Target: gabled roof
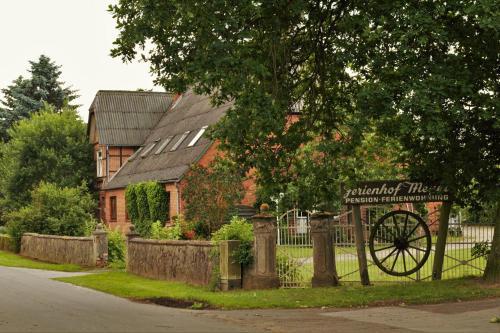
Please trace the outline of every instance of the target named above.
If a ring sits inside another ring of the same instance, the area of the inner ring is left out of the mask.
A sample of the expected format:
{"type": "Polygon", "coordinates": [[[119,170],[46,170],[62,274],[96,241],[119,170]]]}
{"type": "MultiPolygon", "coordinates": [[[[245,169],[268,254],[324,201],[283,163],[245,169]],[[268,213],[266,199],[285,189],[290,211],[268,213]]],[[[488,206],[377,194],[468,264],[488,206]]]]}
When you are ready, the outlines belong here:
{"type": "Polygon", "coordinates": [[[151,180],[162,182],[170,182],[180,180],[185,172],[189,169],[190,165],[198,161],[210,147],[214,143],[203,135],[193,146],[187,147],[192,140],[204,126],[209,126],[218,122],[231,105],[230,103],[217,107],[213,107],[209,96],[197,95],[189,90],[177,100],[172,107],[161,119],[151,132],[142,145],[143,149],[130,158],[110,180],[104,189],[125,188],[128,184],[151,180]],[[185,132],[189,132],[177,149],[171,151],[174,146],[185,132]],[[158,149],[163,146],[165,148],[158,154],[158,149]],[[170,138],[167,146],[162,145],[170,138]],[[154,144],[154,149],[148,149],[154,144]]]}
{"type": "MultiPolygon", "coordinates": [[[[161,92],[121,91],[99,90],[89,110],[89,120],[94,116],[99,138],[99,143],[102,144],[116,146],[140,146],[144,141],[154,127],[172,104],[174,94],[161,92]]],[[[89,121],[88,131],[90,134],[90,127],[91,121],[89,121]]]]}

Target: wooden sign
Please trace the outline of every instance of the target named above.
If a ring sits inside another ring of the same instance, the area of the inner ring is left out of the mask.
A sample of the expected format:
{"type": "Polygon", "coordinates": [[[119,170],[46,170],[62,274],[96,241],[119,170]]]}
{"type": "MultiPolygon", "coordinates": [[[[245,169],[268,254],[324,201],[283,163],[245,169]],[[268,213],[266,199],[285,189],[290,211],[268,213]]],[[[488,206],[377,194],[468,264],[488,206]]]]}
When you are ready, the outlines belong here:
{"type": "Polygon", "coordinates": [[[423,202],[443,202],[452,200],[447,189],[439,185],[433,185],[422,182],[405,180],[401,181],[395,180],[389,180],[387,181],[370,181],[357,183],[353,186],[346,186],[343,184],[341,188],[342,202],[344,204],[356,205],[363,204],[383,204],[400,203],[423,202]]]}

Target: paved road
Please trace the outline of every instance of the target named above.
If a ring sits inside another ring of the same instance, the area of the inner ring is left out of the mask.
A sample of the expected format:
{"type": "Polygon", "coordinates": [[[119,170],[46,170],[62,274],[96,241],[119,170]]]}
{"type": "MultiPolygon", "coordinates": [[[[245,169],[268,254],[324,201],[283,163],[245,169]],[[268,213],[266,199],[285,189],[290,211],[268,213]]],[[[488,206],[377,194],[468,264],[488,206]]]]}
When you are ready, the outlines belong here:
{"type": "Polygon", "coordinates": [[[0,332],[298,332],[340,332],[345,333],[365,331],[371,333],[388,332],[395,333],[406,332],[467,333],[471,332],[492,333],[500,333],[500,324],[489,324],[489,318],[500,315],[500,298],[478,301],[435,305],[411,306],[375,307],[351,310],[337,309],[259,310],[225,311],[198,311],[168,308],[155,305],[141,304],[91,290],[52,280],[49,278],[79,274],[0,267],[0,332]]]}
{"type": "Polygon", "coordinates": [[[255,331],[242,328],[237,324],[230,323],[222,320],[202,317],[200,312],[179,309],[174,309],[155,305],[141,304],[91,290],[52,280],[49,278],[71,275],[75,274],[15,268],[0,267],[0,332],[244,332],[255,331]]]}

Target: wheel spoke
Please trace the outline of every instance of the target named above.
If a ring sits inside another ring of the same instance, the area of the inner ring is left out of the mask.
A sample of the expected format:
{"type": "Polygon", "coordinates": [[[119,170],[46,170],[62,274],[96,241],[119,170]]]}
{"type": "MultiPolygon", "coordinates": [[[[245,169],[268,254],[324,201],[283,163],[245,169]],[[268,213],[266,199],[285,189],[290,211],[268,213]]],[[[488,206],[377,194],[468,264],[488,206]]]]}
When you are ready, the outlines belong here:
{"type": "Polygon", "coordinates": [[[407,211],[406,216],[404,223],[403,232],[404,237],[408,237],[406,235],[406,231],[409,217],[409,213],[407,211]]]}
{"type": "Polygon", "coordinates": [[[420,239],[425,238],[428,236],[425,235],[415,238],[412,239],[407,241],[410,243],[416,241],[420,239]]]}
{"type": "Polygon", "coordinates": [[[394,271],[394,268],[396,264],[398,258],[401,251],[402,250],[398,250],[398,251],[395,258],[391,268],[391,271],[394,271]]]}
{"type": "Polygon", "coordinates": [[[401,251],[402,255],[404,270],[405,273],[407,270],[406,266],[405,251],[403,250],[401,251]]]}
{"type": "Polygon", "coordinates": [[[421,248],[416,247],[411,245],[407,246],[409,247],[422,252],[426,252],[426,250],[421,248]]]}
{"type": "Polygon", "coordinates": [[[392,244],[392,245],[381,248],[374,250],[374,252],[378,252],[379,251],[388,249],[394,247],[394,244],[392,244]]]}
{"type": "Polygon", "coordinates": [[[414,254],[410,254],[412,253],[407,249],[404,250],[411,256],[411,257],[415,262],[417,265],[418,263],[417,259],[412,255],[414,254]]]}
{"type": "Polygon", "coordinates": [[[396,232],[396,233],[398,236],[402,234],[401,233],[398,225],[397,220],[395,215],[392,216],[392,217],[394,225],[396,232]]]}
{"type": "Polygon", "coordinates": [[[417,223],[410,233],[409,233],[405,236],[408,237],[414,233],[417,229],[419,227],[419,223],[417,221],[417,223]]]}
{"type": "Polygon", "coordinates": [[[392,252],[391,250],[391,253],[385,257],[381,262],[380,260],[380,264],[382,264],[391,256],[393,256],[391,255],[399,249],[395,248],[392,252]]]}

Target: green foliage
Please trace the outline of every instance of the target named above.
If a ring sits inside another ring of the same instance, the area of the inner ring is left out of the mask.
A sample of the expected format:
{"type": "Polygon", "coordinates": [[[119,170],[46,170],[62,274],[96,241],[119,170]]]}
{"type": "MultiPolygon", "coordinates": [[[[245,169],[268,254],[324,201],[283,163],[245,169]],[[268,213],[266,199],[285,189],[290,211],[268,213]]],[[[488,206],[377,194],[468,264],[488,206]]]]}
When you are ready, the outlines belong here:
{"type": "MultiPolygon", "coordinates": [[[[127,210],[129,217],[136,228],[136,230],[141,236],[146,238],[151,236],[153,221],[159,221],[163,226],[167,217],[169,199],[167,194],[162,185],[156,182],[141,182],[143,183],[131,184],[128,185],[125,192],[127,210]]],[[[161,237],[158,233],[154,237],[161,237]]],[[[154,232],[158,232],[157,228],[154,232]]]]}
{"type": "Polygon", "coordinates": [[[163,225],[164,224],[159,221],[155,221],[157,222],[152,223],[151,227],[150,238],[153,239],[180,239],[180,231],[178,234],[179,236],[173,238],[169,238],[171,237],[170,232],[165,229],[163,225]]]}
{"type": "Polygon", "coordinates": [[[110,264],[124,264],[126,255],[126,243],[124,238],[121,232],[117,230],[107,230],[108,246],[108,260],[110,264]]]}
{"type": "Polygon", "coordinates": [[[28,118],[33,113],[38,111],[43,108],[43,103],[48,103],[54,106],[56,110],[60,110],[70,102],[78,97],[73,89],[63,87],[64,83],[59,80],[61,74],[60,67],[55,64],[48,56],[41,55],[37,61],[30,61],[30,78],[24,78],[20,76],[9,86],[1,91],[5,98],[1,101],[0,112],[0,137],[4,142],[9,139],[8,129],[12,127],[14,123],[22,119],[28,118]]]}
{"type": "Polygon", "coordinates": [[[475,243],[473,247],[471,249],[471,254],[472,258],[483,257],[488,257],[491,252],[491,247],[490,243],[485,241],[486,242],[483,242],[475,243]]]}
{"type": "Polygon", "coordinates": [[[159,221],[163,222],[163,226],[166,220],[167,216],[169,200],[167,193],[162,185],[156,182],[148,182],[146,186],[146,191],[149,210],[150,218],[153,221],[159,221]]]}
{"type": "Polygon", "coordinates": [[[6,215],[8,233],[13,237],[17,249],[19,249],[22,234],[26,232],[32,232],[44,234],[75,236],[83,236],[86,231],[88,221],[92,219],[92,214],[96,206],[94,199],[84,186],[72,188],[66,187],[60,187],[54,184],[42,182],[38,187],[31,192],[32,202],[17,210],[11,212],[6,215]]]}
{"type": "Polygon", "coordinates": [[[84,226],[84,231],[83,235],[88,237],[89,236],[93,235],[92,234],[96,229],[98,222],[92,215],[85,223],[84,226]]]}
{"type": "Polygon", "coordinates": [[[139,215],[137,205],[137,200],[135,190],[135,185],[131,184],[129,184],[126,188],[125,195],[127,212],[129,217],[131,221],[135,221],[139,219],[139,215]]]}
{"type": "Polygon", "coordinates": [[[216,243],[224,240],[240,240],[240,245],[238,250],[233,253],[233,259],[237,262],[244,266],[247,266],[251,264],[253,260],[253,254],[252,249],[254,237],[253,229],[253,225],[246,221],[245,219],[233,216],[229,224],[224,225],[218,230],[212,234],[212,240],[216,242],[216,243]]]}
{"type": "Polygon", "coordinates": [[[85,182],[90,186],[93,180],[94,164],[92,157],[92,147],[88,141],[86,133],[86,126],[74,109],[65,108],[57,114],[54,108],[45,104],[43,109],[29,119],[22,120],[9,130],[10,141],[1,146],[0,172],[0,190],[3,196],[3,210],[17,209],[28,203],[30,198],[30,192],[42,181],[53,183],[61,187],[76,187],[85,182]]]}
{"type": "Polygon", "coordinates": [[[186,185],[182,193],[183,200],[185,201],[185,210],[187,219],[201,224],[196,227],[197,232],[201,235],[208,238],[212,232],[216,231],[220,226],[227,222],[229,215],[233,210],[235,205],[241,201],[243,194],[242,178],[236,169],[234,165],[227,161],[217,159],[206,168],[201,166],[194,165],[185,177],[186,185]]]}
{"type": "Polygon", "coordinates": [[[253,225],[246,220],[246,219],[235,216],[233,216],[229,224],[223,225],[220,229],[213,233],[211,239],[216,242],[224,240],[239,240],[242,242],[253,242],[254,237],[253,230],[253,225]]]}
{"type": "Polygon", "coordinates": [[[297,261],[297,259],[284,255],[278,254],[276,258],[276,269],[279,276],[285,276],[290,281],[300,281],[300,265],[297,261]]]}

